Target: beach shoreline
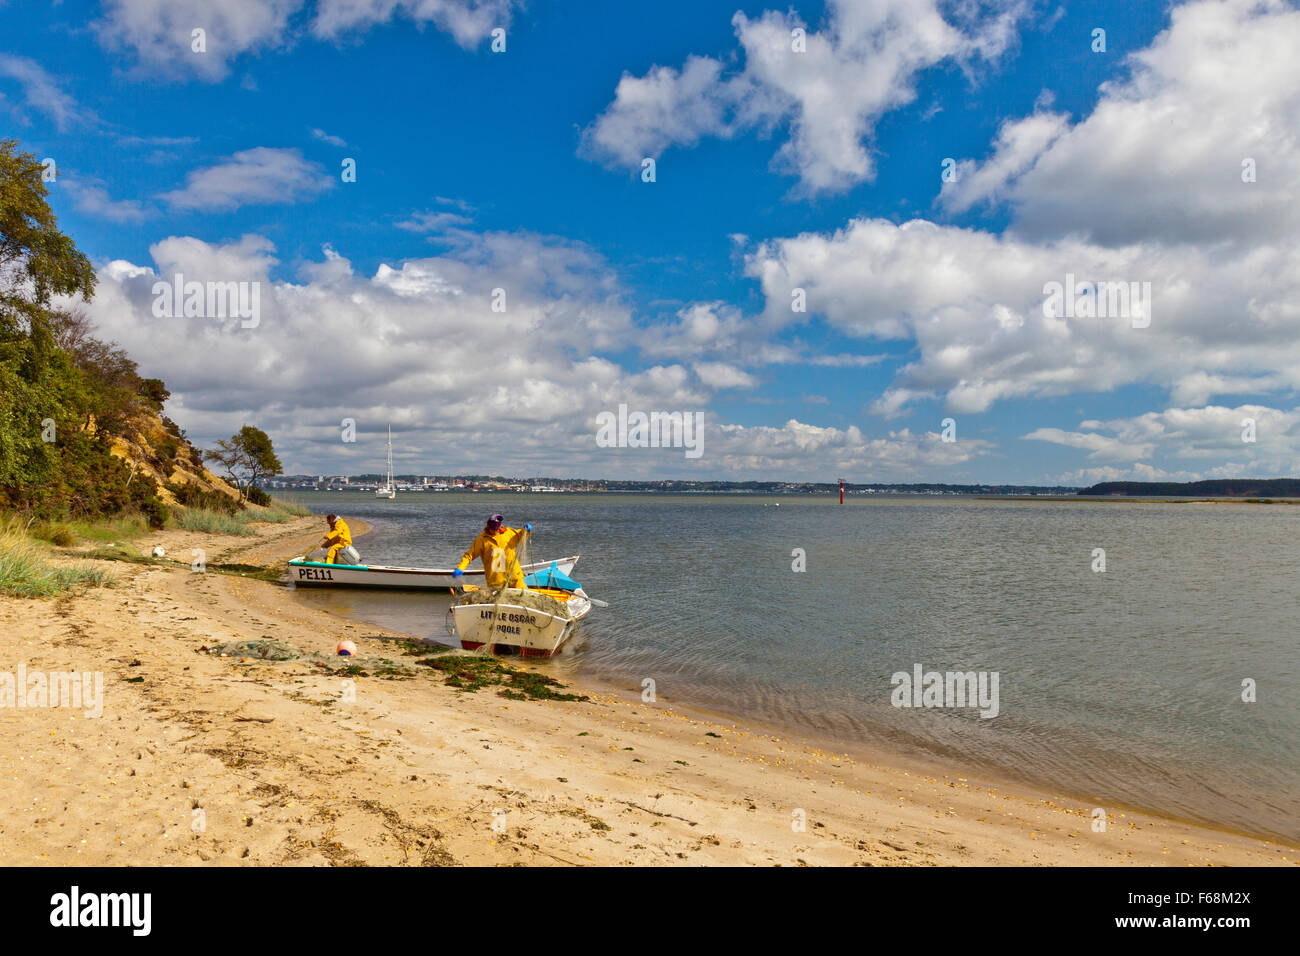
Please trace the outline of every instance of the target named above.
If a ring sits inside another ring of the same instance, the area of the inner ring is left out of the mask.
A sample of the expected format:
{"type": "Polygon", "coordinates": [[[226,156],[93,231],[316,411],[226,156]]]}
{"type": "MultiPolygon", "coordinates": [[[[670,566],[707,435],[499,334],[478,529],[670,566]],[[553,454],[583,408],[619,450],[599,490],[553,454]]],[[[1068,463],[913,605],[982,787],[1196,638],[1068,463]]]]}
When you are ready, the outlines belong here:
{"type": "Polygon", "coordinates": [[[180,531],[152,533],[137,545],[187,557],[176,564],[111,563],[119,585],[49,601],[5,599],[0,618],[12,638],[0,667],[104,673],[103,716],[97,719],[60,707],[0,711],[0,768],[9,784],[0,831],[0,864],[321,865],[638,865],[667,864],[800,865],[1295,865],[1296,846],[1125,808],[1108,806],[1105,831],[1095,831],[1087,803],[868,748],[831,752],[806,739],[672,701],[644,702],[630,689],[565,678],[588,702],[507,699],[490,687],[461,693],[425,667],[410,677],[340,676],[333,646],[344,636],[358,644],[358,661],[401,657],[401,634],[296,601],[290,589],[251,576],[190,569],[188,555],[201,547],[212,564],[275,564],[305,550],[322,535],[318,517],[259,527],[257,538],[230,538],[180,531]],[[200,649],[271,637],[308,655],[275,663],[216,656],[200,649]]]}

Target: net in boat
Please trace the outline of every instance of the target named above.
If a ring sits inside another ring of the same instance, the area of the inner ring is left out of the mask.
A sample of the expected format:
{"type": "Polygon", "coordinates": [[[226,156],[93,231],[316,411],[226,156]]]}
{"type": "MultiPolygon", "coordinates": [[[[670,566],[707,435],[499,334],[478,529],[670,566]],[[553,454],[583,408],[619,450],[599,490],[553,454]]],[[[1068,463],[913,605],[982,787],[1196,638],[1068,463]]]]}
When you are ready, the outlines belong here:
{"type": "Polygon", "coordinates": [[[488,589],[466,592],[458,603],[467,604],[507,604],[521,606],[563,618],[569,616],[567,609],[563,603],[548,595],[537,592],[512,588],[503,588],[495,590],[488,589]]]}

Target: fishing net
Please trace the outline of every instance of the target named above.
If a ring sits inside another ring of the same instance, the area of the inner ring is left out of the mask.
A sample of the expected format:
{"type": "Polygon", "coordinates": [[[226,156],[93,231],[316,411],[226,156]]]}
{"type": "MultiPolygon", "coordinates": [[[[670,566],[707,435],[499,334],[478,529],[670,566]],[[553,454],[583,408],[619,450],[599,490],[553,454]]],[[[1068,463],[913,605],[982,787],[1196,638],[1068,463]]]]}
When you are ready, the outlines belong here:
{"type": "MultiPolygon", "coordinates": [[[[461,604],[506,604],[520,606],[566,619],[571,615],[564,603],[548,595],[521,588],[502,587],[495,589],[489,588],[465,592],[456,603],[461,604]]],[[[531,533],[526,531],[516,549],[509,552],[511,559],[508,573],[523,576],[523,566],[527,564],[531,533]]],[[[496,644],[487,642],[475,652],[480,655],[491,655],[496,644]]]]}
{"type": "Polygon", "coordinates": [[[495,590],[483,590],[467,592],[459,603],[470,604],[507,604],[520,606],[561,617],[568,617],[568,611],[563,603],[548,595],[533,591],[510,588],[503,588],[495,590]]]}
{"type": "Polygon", "coordinates": [[[209,653],[231,657],[252,658],[277,661],[293,660],[304,656],[301,650],[285,642],[271,638],[259,640],[249,640],[226,643],[209,649],[209,653]]]}

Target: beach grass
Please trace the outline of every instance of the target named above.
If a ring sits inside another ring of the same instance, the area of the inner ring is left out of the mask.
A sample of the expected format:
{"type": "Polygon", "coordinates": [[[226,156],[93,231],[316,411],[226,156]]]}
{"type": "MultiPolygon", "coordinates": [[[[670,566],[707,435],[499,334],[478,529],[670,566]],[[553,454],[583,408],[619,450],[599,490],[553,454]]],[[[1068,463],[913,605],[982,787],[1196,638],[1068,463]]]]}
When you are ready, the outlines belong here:
{"type": "Polygon", "coordinates": [[[70,547],[82,541],[114,543],[139,537],[151,531],[145,518],[137,513],[118,517],[93,520],[72,520],[36,523],[27,530],[31,537],[46,541],[60,547],[70,547]]]}
{"type": "Polygon", "coordinates": [[[185,530],[209,533],[242,536],[252,536],[256,534],[254,523],[285,523],[312,513],[301,506],[275,498],[271,505],[266,507],[251,505],[244,509],[233,513],[200,507],[187,507],[174,510],[176,523],[185,530]]]}
{"type": "Polygon", "coordinates": [[[114,580],[112,574],[102,569],[81,564],[70,566],[57,565],[50,562],[43,546],[14,524],[0,530],[0,594],[13,597],[31,598],[56,596],[65,594],[79,587],[110,586],[114,580]]]}
{"type": "Polygon", "coordinates": [[[274,497],[272,499],[271,509],[294,517],[305,517],[313,514],[310,508],[297,502],[282,498],[274,497]]]}
{"type": "Polygon", "coordinates": [[[287,512],[278,510],[273,508],[266,508],[264,509],[250,510],[249,514],[254,521],[276,524],[283,523],[295,520],[295,517],[287,512]]]}
{"type": "Polygon", "coordinates": [[[204,508],[187,508],[176,509],[176,521],[184,530],[216,534],[239,536],[254,536],[256,532],[252,525],[255,517],[249,512],[245,511],[232,514],[204,508]]]}

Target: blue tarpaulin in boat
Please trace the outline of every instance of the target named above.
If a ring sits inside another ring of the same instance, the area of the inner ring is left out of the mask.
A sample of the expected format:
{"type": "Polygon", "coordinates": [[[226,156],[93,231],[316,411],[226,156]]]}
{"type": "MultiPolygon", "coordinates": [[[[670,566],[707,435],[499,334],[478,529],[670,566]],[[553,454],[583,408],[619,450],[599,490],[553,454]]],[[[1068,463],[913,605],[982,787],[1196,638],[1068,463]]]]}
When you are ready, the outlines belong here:
{"type": "Polygon", "coordinates": [[[531,588],[547,587],[573,591],[581,587],[579,583],[573,580],[559,570],[557,565],[554,561],[549,568],[529,574],[525,578],[526,585],[531,588]]]}

